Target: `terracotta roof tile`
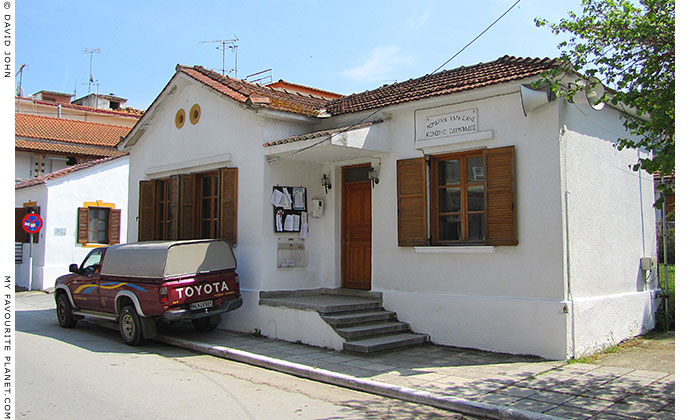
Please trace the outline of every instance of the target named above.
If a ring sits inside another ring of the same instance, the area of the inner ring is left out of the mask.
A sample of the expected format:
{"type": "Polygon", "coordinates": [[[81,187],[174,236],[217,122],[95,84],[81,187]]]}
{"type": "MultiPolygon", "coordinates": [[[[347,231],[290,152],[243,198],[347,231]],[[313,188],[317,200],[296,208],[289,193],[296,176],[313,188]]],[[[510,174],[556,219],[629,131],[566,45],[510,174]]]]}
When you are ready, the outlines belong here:
{"type": "Polygon", "coordinates": [[[283,89],[276,89],[225,76],[199,66],[190,67],[178,65],[177,71],[182,72],[221,93],[239,102],[245,103],[270,109],[312,116],[318,115],[318,111],[324,107],[328,100],[324,98],[300,93],[287,91],[283,89]]]}
{"type": "Polygon", "coordinates": [[[535,76],[558,65],[558,60],[546,59],[518,58],[510,56],[505,56],[494,61],[448,70],[399,83],[384,86],[374,90],[355,94],[331,101],[325,106],[332,115],[337,115],[374,109],[387,106],[474,89],[535,76]]]}
{"type": "Polygon", "coordinates": [[[82,144],[115,147],[121,138],[129,132],[130,127],[119,126],[73,120],[39,116],[28,114],[15,113],[15,134],[16,138],[50,140],[82,144]]]}
{"type": "Polygon", "coordinates": [[[113,147],[102,146],[80,145],[37,140],[29,140],[15,139],[15,150],[34,152],[47,152],[70,155],[96,157],[119,156],[126,154],[113,147]]]}
{"type": "Polygon", "coordinates": [[[115,159],[120,156],[113,157],[108,157],[94,160],[71,166],[25,181],[15,185],[15,190],[26,188],[37,185],[45,184],[46,181],[61,177],[78,171],[92,167],[96,165],[110,161],[115,159]]]}

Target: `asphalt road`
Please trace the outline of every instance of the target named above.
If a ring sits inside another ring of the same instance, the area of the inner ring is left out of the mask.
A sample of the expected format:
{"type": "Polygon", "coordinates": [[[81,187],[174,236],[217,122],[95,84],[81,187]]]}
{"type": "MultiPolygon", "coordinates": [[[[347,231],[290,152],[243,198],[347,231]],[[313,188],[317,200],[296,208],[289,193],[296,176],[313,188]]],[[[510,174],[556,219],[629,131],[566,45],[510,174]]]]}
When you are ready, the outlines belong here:
{"type": "Polygon", "coordinates": [[[340,388],[151,342],[139,347],[124,345],[117,331],[81,321],[75,329],[63,329],[58,326],[55,316],[53,296],[37,292],[16,294],[16,336],[17,400],[15,410],[17,419],[97,419],[101,420],[148,419],[368,419],[471,419],[457,414],[340,388]]]}

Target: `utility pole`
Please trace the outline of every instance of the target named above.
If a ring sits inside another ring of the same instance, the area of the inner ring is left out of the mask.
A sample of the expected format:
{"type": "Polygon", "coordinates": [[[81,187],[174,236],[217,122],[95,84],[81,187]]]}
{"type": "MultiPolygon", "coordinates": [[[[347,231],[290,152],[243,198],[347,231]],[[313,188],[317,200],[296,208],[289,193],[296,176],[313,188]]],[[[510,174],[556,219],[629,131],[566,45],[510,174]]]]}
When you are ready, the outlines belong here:
{"type": "Polygon", "coordinates": [[[221,50],[222,50],[222,74],[225,75],[225,50],[230,49],[234,50],[235,56],[234,77],[238,79],[238,38],[233,38],[235,39],[223,40],[203,41],[199,43],[217,43],[221,44],[215,48],[221,50]]]}

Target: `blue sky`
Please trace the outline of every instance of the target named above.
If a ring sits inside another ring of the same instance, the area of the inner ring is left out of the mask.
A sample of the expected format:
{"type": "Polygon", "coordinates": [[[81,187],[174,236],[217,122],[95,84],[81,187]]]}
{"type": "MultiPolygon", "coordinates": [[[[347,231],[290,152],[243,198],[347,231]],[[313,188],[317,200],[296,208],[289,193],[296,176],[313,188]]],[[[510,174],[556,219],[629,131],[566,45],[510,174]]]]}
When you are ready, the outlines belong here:
{"type": "MultiPolygon", "coordinates": [[[[282,1],[120,1],[114,2],[34,0],[18,2],[16,12],[16,68],[26,63],[22,84],[25,95],[45,90],[73,93],[80,97],[88,93],[90,58],[83,50],[100,48],[100,53],[93,55],[93,74],[98,83],[92,85],[91,92],[110,93],[129,99],[128,106],[146,109],[172,76],[176,64],[199,65],[221,72],[222,54],[215,44],[202,41],[238,38],[238,77],[272,68],[273,81],[280,79],[345,94],[376,88],[384,84],[422,76],[433,71],[470,41],[513,4],[515,0],[456,1],[448,0],[351,1],[331,2],[320,0],[282,1]]],[[[524,57],[556,57],[558,38],[545,28],[535,28],[534,17],[542,17],[556,22],[571,10],[580,11],[580,0],[523,0],[487,33],[445,67],[450,68],[490,61],[507,54],[524,57]]],[[[226,72],[234,68],[234,51],[226,50],[226,72]]]]}

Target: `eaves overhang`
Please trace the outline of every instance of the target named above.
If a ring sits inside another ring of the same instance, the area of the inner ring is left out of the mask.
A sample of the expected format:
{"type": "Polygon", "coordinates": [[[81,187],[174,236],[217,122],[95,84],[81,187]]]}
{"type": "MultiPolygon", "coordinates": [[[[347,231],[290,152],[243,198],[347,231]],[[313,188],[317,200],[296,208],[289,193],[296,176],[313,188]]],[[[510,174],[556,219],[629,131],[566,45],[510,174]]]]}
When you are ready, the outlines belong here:
{"type": "Polygon", "coordinates": [[[270,162],[281,159],[304,161],[315,163],[323,163],[384,156],[390,152],[390,129],[388,121],[376,120],[312,132],[264,143],[265,159],[270,162]]]}

